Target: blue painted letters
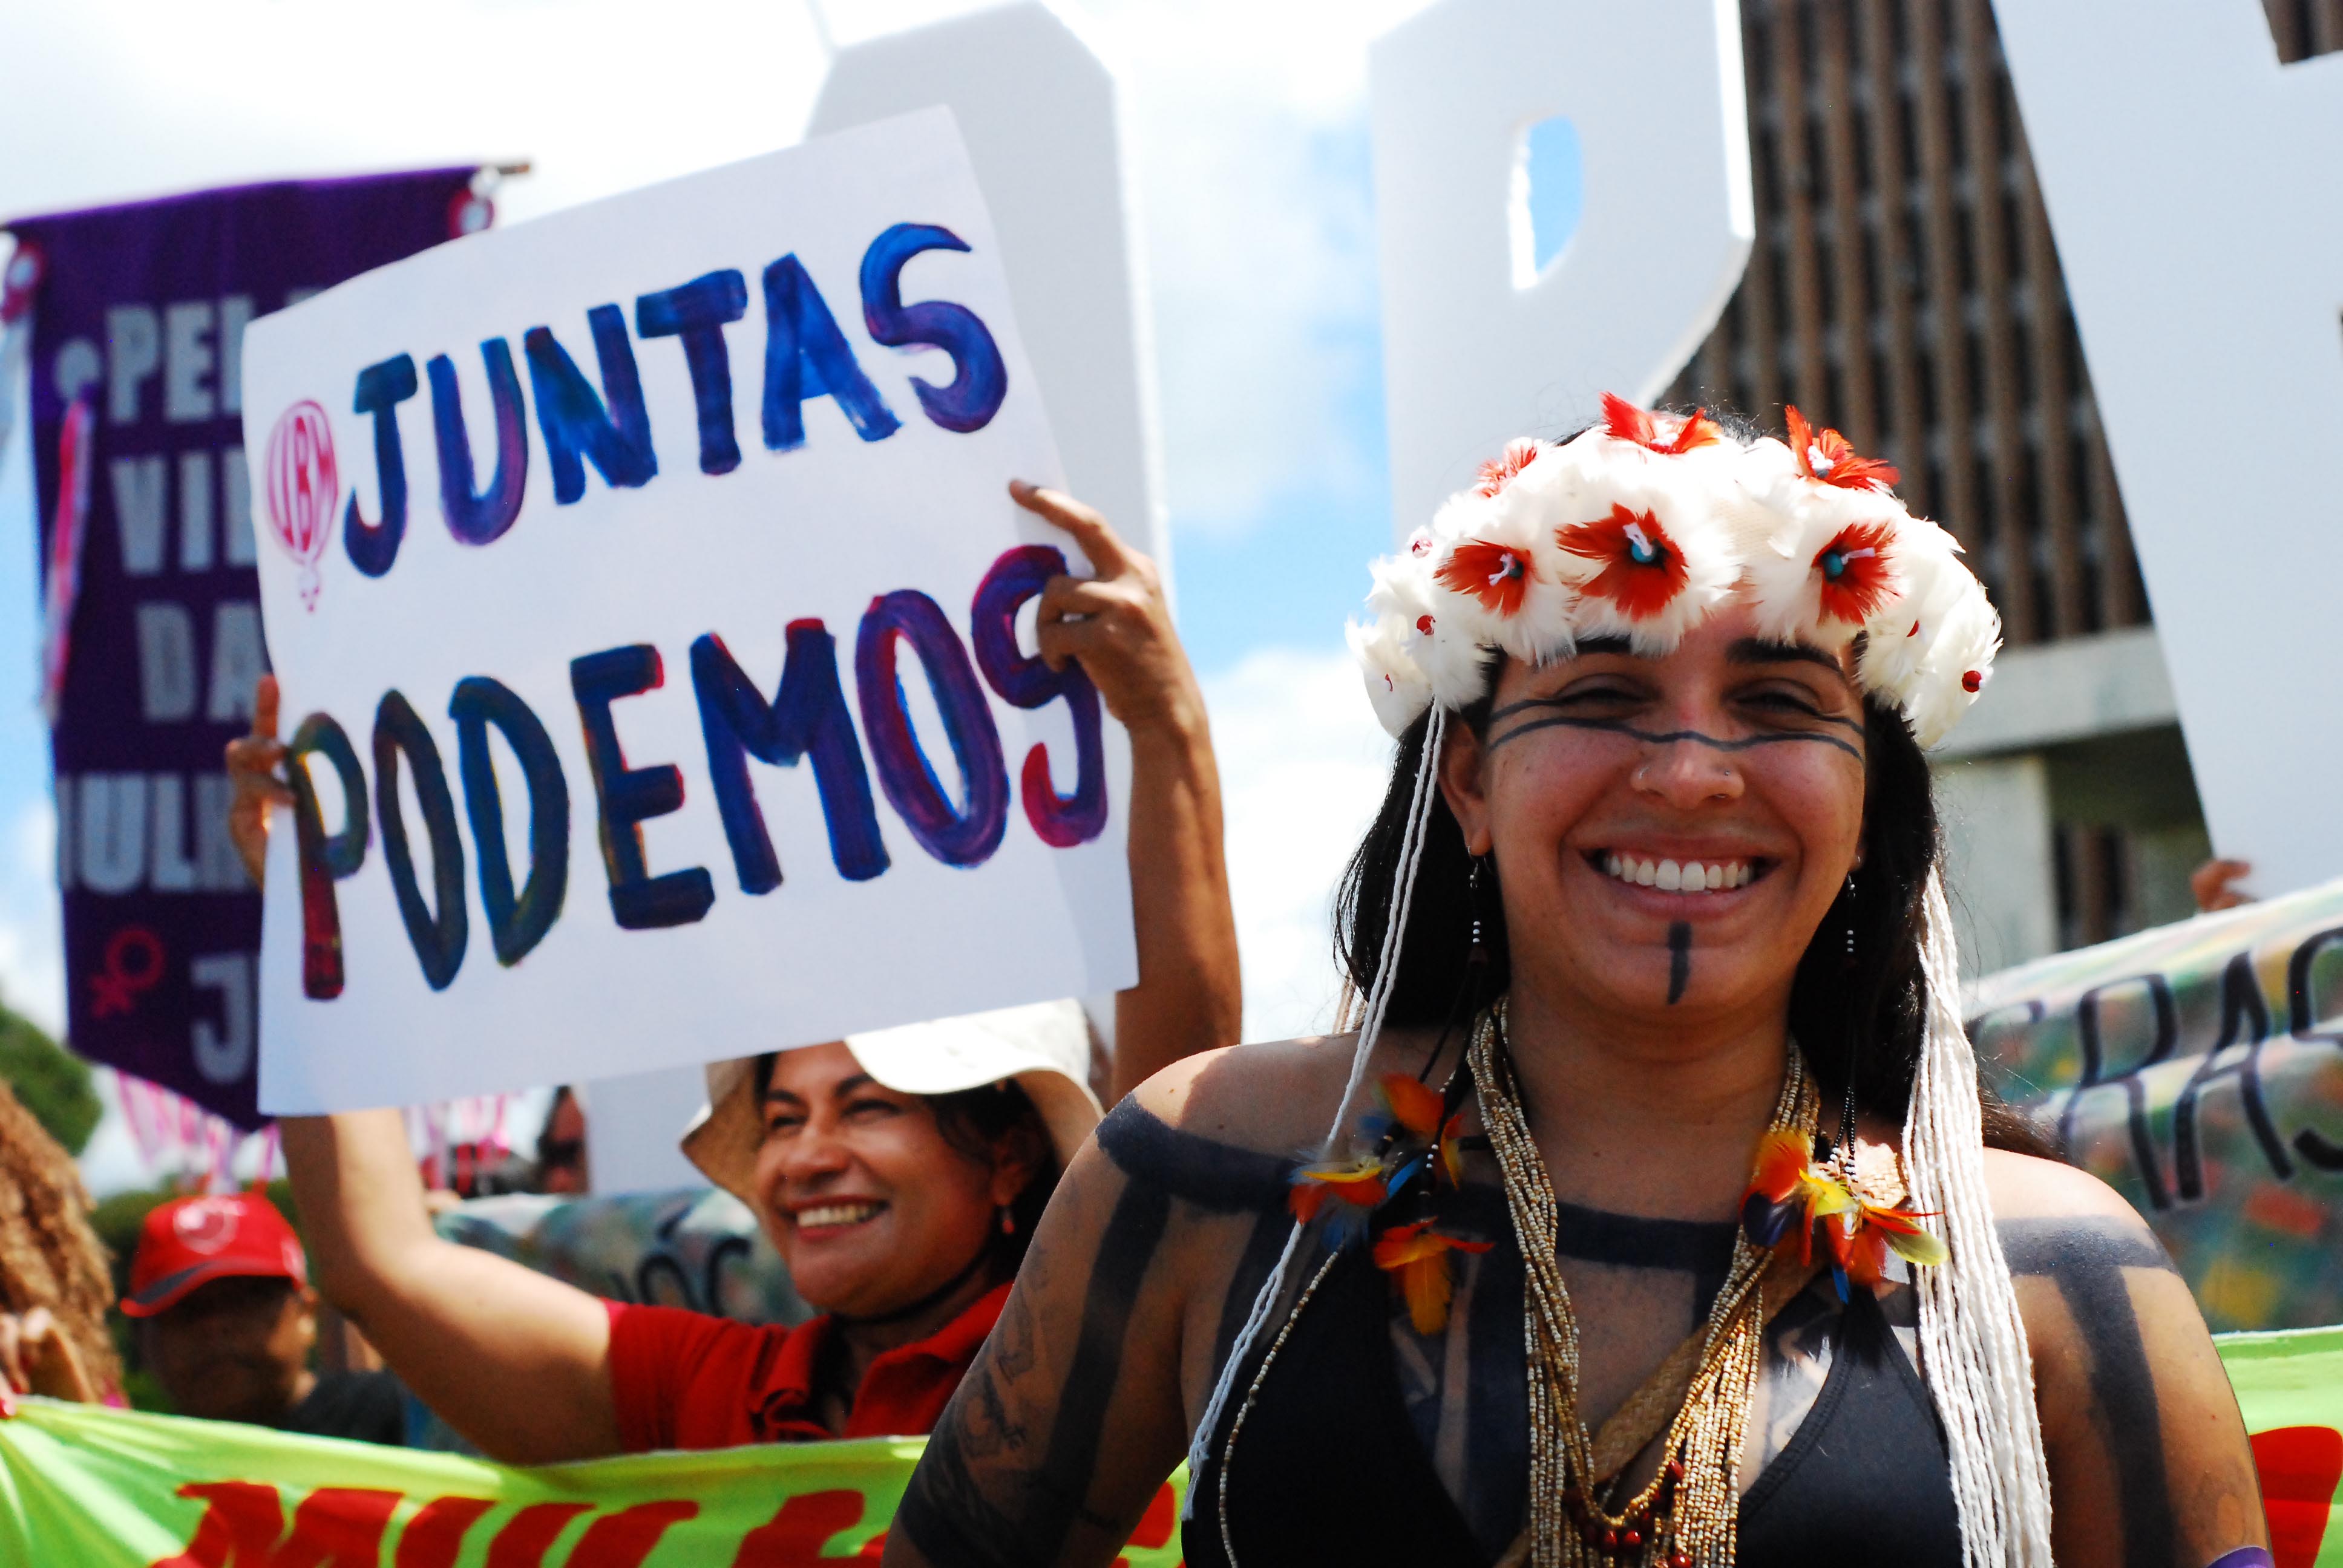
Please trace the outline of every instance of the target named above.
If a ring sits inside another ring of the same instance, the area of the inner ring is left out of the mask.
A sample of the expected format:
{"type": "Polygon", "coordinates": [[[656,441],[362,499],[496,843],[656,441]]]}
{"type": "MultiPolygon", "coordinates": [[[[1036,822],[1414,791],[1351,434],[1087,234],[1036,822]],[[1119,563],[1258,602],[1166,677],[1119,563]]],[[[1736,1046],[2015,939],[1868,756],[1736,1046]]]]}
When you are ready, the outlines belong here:
{"type": "Polygon", "coordinates": [[[395,689],[385,694],[378,706],[372,742],[377,812],[381,823],[387,865],[402,920],[428,986],[444,990],[458,973],[467,947],[468,929],[462,848],[452,799],[437,744],[404,695],[395,689]],[[419,889],[398,789],[400,754],[405,754],[428,839],[434,876],[434,898],[427,902],[419,889]]]}
{"type": "Polygon", "coordinates": [[[722,327],[745,316],[748,297],[743,275],[736,269],[710,273],[678,287],[638,297],[635,328],[643,338],[679,336],[696,399],[700,469],[715,476],[730,472],[741,462],[734,425],[730,366],[722,327]]]}
{"type": "Polygon", "coordinates": [[[342,992],[345,976],[335,882],[354,875],[363,864],[370,835],[365,776],[347,733],[329,714],[311,713],[295,731],[287,752],[287,772],[294,798],[303,932],[303,990],[311,1000],[331,1000],[342,992]],[[307,759],[313,755],[324,757],[336,771],[345,813],[342,830],[327,835],[307,759]]]}
{"type": "Polygon", "coordinates": [[[507,341],[499,337],[482,342],[481,350],[491,395],[497,433],[495,474],[486,493],[476,492],[474,465],[454,365],[445,354],[432,358],[426,367],[431,390],[444,515],[452,536],[464,544],[485,545],[502,536],[516,519],[524,498],[528,467],[528,439],[518,381],[507,341]]]}
{"type": "Polygon", "coordinates": [[[397,405],[417,395],[418,382],[412,357],[402,354],[363,369],[356,379],[353,412],[373,417],[377,480],[381,509],[381,522],[372,525],[364,520],[355,489],[348,499],[343,529],[346,550],[354,566],[364,575],[378,578],[388,572],[398,552],[406,528],[407,494],[401,438],[397,420],[397,405]]]}
{"type": "Polygon", "coordinates": [[[1071,795],[1060,796],[1053,786],[1046,749],[1038,743],[1028,752],[1021,771],[1021,799],[1027,817],[1040,839],[1055,848],[1068,848],[1094,839],[1105,826],[1107,809],[1100,701],[1096,689],[1080,665],[1070,660],[1062,671],[1051,671],[1041,657],[1024,655],[1018,646],[1015,622],[1020,607],[1041,593],[1051,578],[1066,574],[1065,557],[1053,547],[1031,545],[1014,548],[1000,557],[978,588],[972,609],[972,638],[977,663],[992,689],[1015,707],[1031,710],[1062,696],[1073,722],[1077,777],[1071,795]]]}
{"type": "Polygon", "coordinates": [[[769,326],[763,397],[763,438],[768,448],[782,452],[801,447],[805,438],[801,404],[811,397],[832,396],[864,442],[880,440],[900,429],[900,422],[860,368],[822,297],[795,255],[789,255],[767,266],[762,278],[769,326]]]}
{"type": "Polygon", "coordinates": [[[608,398],[608,407],[546,327],[531,327],[524,336],[524,347],[558,505],[574,505],[585,494],[584,462],[588,460],[612,487],[639,487],[658,472],[648,413],[623,313],[613,304],[590,308],[588,317],[608,398]]]}
{"type": "Polygon", "coordinates": [[[692,674],[718,804],[743,891],[763,895],[781,884],[782,876],[747,768],[749,755],[766,764],[793,766],[810,754],[835,867],[847,880],[865,880],[881,874],[890,864],[880,832],[868,772],[837,673],[835,642],[819,620],[805,619],[787,627],[787,650],[779,690],[769,705],[719,638],[704,634],[691,645],[692,674]]]}
{"type": "Polygon", "coordinates": [[[861,263],[860,281],[867,330],[875,341],[892,347],[940,347],[952,357],[955,378],[942,388],[912,377],[914,392],[933,424],[963,434],[980,429],[991,420],[1006,396],[1006,367],[986,324],[967,307],[946,301],[925,301],[907,307],[901,302],[900,273],[910,257],[931,249],[967,252],[970,247],[950,230],[938,226],[903,223],[890,227],[870,246],[861,263]]]}
{"type": "Polygon", "coordinates": [[[921,846],[946,864],[970,868],[983,863],[998,849],[1006,829],[1008,789],[1001,741],[984,694],[965,648],[939,606],[924,593],[906,589],[874,598],[859,627],[855,679],[866,733],[885,793],[921,846]],[[898,640],[909,641],[923,666],[964,788],[965,807],[957,807],[946,793],[911,728],[906,698],[897,669],[898,640]]]}
{"type": "Polygon", "coordinates": [[[626,763],[610,709],[615,699],[656,689],[663,683],[662,662],[656,648],[639,643],[573,658],[570,674],[599,807],[599,830],[614,919],[622,930],[644,930],[687,924],[703,919],[714,900],[712,878],[703,867],[651,877],[648,871],[639,822],[679,809],[684,799],[683,777],[673,764],[631,769],[626,763]]]}
{"type": "Polygon", "coordinates": [[[543,939],[559,915],[565,899],[569,844],[569,796],[559,761],[544,725],[515,692],[492,678],[469,677],[457,684],[448,710],[458,728],[459,769],[478,863],[478,883],[497,960],[507,967],[516,964],[543,939]],[[518,758],[529,802],[529,866],[526,882],[516,897],[506,838],[501,797],[488,731],[493,724],[518,758]]]}

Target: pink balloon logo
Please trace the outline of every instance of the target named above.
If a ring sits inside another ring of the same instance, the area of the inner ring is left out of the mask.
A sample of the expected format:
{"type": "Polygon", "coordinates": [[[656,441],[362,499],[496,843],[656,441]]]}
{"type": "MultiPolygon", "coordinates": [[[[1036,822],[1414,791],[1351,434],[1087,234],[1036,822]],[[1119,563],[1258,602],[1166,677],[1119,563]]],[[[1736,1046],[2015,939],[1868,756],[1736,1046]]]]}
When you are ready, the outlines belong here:
{"type": "Polygon", "coordinates": [[[337,472],[330,425],[323,407],[307,399],[291,407],[281,416],[270,436],[266,456],[267,518],[273,537],[301,570],[297,586],[306,607],[313,612],[321,587],[317,566],[329,542],[339,497],[337,472]]]}

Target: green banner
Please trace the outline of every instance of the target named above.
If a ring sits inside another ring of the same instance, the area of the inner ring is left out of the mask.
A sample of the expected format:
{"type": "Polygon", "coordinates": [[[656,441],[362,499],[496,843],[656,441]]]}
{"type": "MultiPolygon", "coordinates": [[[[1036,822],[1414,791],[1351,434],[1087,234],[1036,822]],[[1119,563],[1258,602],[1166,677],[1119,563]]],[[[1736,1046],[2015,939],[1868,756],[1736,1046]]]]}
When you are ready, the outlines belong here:
{"type": "MultiPolygon", "coordinates": [[[[924,1443],[920,1439],[882,1439],[638,1456],[524,1470],[432,1453],[32,1399],[0,1422],[0,1563],[9,1568],[775,1568],[879,1559],[884,1533],[924,1443]]],[[[1171,1568],[1181,1561],[1177,1523],[1184,1471],[1159,1491],[1119,1565],[1171,1568]]]]}
{"type": "Polygon", "coordinates": [[[2278,1568],[2343,1568],[2343,1532],[2335,1528],[2338,1483],[2343,1483],[2343,1327],[2217,1335],[2217,1342],[2247,1422],[2273,1540],[2273,1553],[2278,1568]]]}
{"type": "MultiPolygon", "coordinates": [[[[260,1429],[25,1400],[0,1425],[0,1564],[110,1568],[759,1568],[875,1561],[923,1441],[886,1439],[649,1455],[524,1470],[454,1456],[287,1435],[260,1429]]],[[[2333,1527],[2343,1463],[2343,1328],[2222,1336],[2217,1342],[2247,1421],[2280,1568],[2343,1568],[2343,1533],[2333,1527]]],[[[1159,1491],[1117,1568],[1171,1568],[1181,1562],[1177,1522],[1184,1470],[1159,1491]]]]}

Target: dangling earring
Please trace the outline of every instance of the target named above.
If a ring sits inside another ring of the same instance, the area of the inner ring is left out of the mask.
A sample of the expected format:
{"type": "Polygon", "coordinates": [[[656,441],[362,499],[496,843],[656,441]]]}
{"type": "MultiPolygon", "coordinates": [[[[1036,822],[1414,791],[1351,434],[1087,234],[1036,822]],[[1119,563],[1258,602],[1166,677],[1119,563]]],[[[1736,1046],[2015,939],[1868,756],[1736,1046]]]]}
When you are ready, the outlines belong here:
{"type": "Polygon", "coordinates": [[[1016,1229],[1013,1209],[1007,1205],[1001,1205],[999,1211],[999,1227],[1001,1234],[1004,1236],[1014,1236],[1016,1229]]]}
{"type": "Polygon", "coordinates": [[[1854,874],[1851,870],[1846,879],[1845,896],[1847,905],[1847,916],[1845,935],[1845,967],[1851,970],[1857,966],[1856,942],[1855,907],[1857,893],[1854,874]]]}
{"type": "Polygon", "coordinates": [[[1491,960],[1484,940],[1481,890],[1487,856],[1474,856],[1472,862],[1468,883],[1468,900],[1471,920],[1467,963],[1468,971],[1484,968],[1491,960]]]}

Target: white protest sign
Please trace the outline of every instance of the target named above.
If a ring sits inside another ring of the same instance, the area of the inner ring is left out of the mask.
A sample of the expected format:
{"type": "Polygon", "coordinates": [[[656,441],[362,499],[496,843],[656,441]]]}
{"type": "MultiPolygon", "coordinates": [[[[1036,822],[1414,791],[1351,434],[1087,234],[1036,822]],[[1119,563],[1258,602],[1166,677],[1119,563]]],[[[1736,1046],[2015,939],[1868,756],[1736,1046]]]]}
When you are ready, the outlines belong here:
{"type": "Polygon", "coordinates": [[[1123,829],[1128,746],[1084,679],[1052,674],[1031,653],[1031,598],[1072,545],[1009,500],[1007,479],[1061,476],[982,200],[948,110],[933,109],[436,249],[254,325],[244,377],[264,606],[301,802],[272,843],[262,966],[261,1104],[275,1112],[346,1108],[625,1073],[832,1039],[862,1030],[1129,985],[1135,977],[1123,829]]]}
{"type": "Polygon", "coordinates": [[[1740,27],[1736,0],[1443,0],[1378,39],[1370,55],[1374,174],[1395,537],[1403,538],[1511,437],[1538,430],[1553,436],[1595,417],[1604,390],[1648,403],[1668,384],[1711,329],[1740,279],[1755,234],[1740,27]],[[1527,277],[1525,147],[1529,126],[1559,116],[1574,126],[1585,171],[1581,223],[1561,254],[1527,277]]]}
{"type": "Polygon", "coordinates": [[[2343,141],[2343,56],[2280,66],[2265,10],[2254,0],[2074,0],[2074,4],[1996,5],[2001,37],[2058,250],[2212,839],[2218,852],[2255,863],[2254,891],[2270,896],[2343,874],[2343,815],[2334,805],[2343,743],[2331,719],[2343,647],[2336,586],[2343,577],[2343,192],[2335,160],[2343,141]]]}

